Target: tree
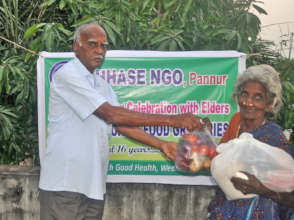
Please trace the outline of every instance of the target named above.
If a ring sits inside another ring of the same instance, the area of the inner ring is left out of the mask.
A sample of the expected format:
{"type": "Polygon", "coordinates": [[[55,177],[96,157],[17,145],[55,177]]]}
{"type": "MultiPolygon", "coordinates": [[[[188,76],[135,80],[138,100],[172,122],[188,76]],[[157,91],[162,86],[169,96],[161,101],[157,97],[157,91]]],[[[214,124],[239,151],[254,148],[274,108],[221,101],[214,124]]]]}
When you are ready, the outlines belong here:
{"type": "MultiPolygon", "coordinates": [[[[236,50],[250,54],[258,54],[258,56],[249,56],[249,65],[260,63],[266,63],[273,64],[280,55],[269,49],[270,43],[259,39],[260,23],[256,13],[267,13],[259,6],[263,2],[256,0],[188,0],[184,1],[172,0],[98,0],[1,0],[0,5],[0,52],[1,56],[0,63],[0,147],[0,163],[18,163],[28,157],[33,157],[37,164],[38,152],[36,82],[36,63],[38,56],[15,45],[21,45],[26,48],[37,53],[44,50],[51,52],[63,52],[72,50],[73,31],[79,25],[90,22],[99,23],[106,31],[109,38],[110,49],[187,51],[192,50],[236,50]]],[[[284,123],[288,118],[289,110],[283,110],[279,120],[286,128],[288,124],[284,123]]],[[[286,91],[290,93],[292,87],[285,83],[286,91]]],[[[294,103],[286,97],[285,102],[294,103]]]]}

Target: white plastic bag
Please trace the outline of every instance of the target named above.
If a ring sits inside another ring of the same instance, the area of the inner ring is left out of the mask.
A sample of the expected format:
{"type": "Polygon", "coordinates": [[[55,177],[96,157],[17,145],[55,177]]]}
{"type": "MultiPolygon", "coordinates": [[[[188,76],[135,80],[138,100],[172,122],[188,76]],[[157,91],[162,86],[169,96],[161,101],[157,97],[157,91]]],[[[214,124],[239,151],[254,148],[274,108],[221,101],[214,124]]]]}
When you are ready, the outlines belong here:
{"type": "Polygon", "coordinates": [[[232,140],[226,143],[220,144],[217,148],[218,155],[212,160],[211,169],[211,173],[214,178],[229,200],[235,199],[248,198],[255,196],[254,194],[249,194],[245,195],[240,191],[235,189],[230,179],[240,171],[245,171],[256,176],[262,183],[270,189],[277,192],[290,192],[294,190],[294,160],[288,153],[276,147],[273,147],[257,140],[249,133],[243,133],[240,137],[232,140]]]}

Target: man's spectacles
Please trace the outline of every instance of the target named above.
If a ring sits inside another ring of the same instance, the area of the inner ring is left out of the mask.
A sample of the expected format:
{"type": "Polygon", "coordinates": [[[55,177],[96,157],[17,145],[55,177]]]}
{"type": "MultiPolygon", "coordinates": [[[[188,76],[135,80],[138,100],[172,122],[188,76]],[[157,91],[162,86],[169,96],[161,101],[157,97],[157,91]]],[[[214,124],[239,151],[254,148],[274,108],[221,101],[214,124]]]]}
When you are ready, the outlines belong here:
{"type": "Polygon", "coordinates": [[[93,49],[100,48],[104,50],[106,50],[108,45],[108,42],[104,42],[100,44],[96,42],[92,41],[88,41],[87,44],[90,49],[93,49]]]}

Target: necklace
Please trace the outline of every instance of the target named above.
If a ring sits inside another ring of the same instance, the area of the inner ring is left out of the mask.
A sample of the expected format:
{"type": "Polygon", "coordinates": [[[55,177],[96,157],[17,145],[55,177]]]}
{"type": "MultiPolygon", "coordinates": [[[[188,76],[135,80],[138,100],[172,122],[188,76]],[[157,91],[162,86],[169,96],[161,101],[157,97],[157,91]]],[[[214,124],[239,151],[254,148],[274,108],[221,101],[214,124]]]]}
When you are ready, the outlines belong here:
{"type": "MultiPolygon", "coordinates": [[[[241,124],[239,121],[239,125],[236,133],[236,137],[239,137],[242,132],[243,134],[243,128],[242,130],[240,124],[241,124]]],[[[260,123],[262,124],[258,126],[254,129],[252,129],[252,131],[258,128],[258,127],[263,126],[266,122],[268,120],[264,119],[262,123],[260,123]]]]}

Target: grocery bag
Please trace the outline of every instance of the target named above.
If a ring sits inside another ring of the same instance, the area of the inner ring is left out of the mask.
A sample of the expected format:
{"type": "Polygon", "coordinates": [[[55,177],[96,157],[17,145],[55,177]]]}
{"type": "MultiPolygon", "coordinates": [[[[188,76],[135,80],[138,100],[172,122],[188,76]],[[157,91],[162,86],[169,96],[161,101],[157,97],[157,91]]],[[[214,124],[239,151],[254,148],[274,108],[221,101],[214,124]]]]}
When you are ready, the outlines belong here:
{"type": "Polygon", "coordinates": [[[216,155],[216,143],[213,137],[207,128],[206,128],[196,131],[196,130],[190,133],[186,133],[180,138],[178,150],[176,155],[175,164],[177,170],[185,172],[196,173],[202,170],[210,171],[210,167],[212,158],[216,155]]]}
{"type": "Polygon", "coordinates": [[[268,188],[276,192],[290,192],[294,190],[294,161],[290,154],[279,148],[263,143],[256,139],[249,133],[243,133],[240,137],[232,140],[226,143],[220,144],[217,148],[218,155],[212,160],[211,167],[211,173],[217,183],[223,191],[228,200],[254,197],[254,194],[249,194],[245,195],[240,191],[235,188],[230,180],[233,176],[237,176],[240,171],[245,171],[255,176],[268,188]]]}

